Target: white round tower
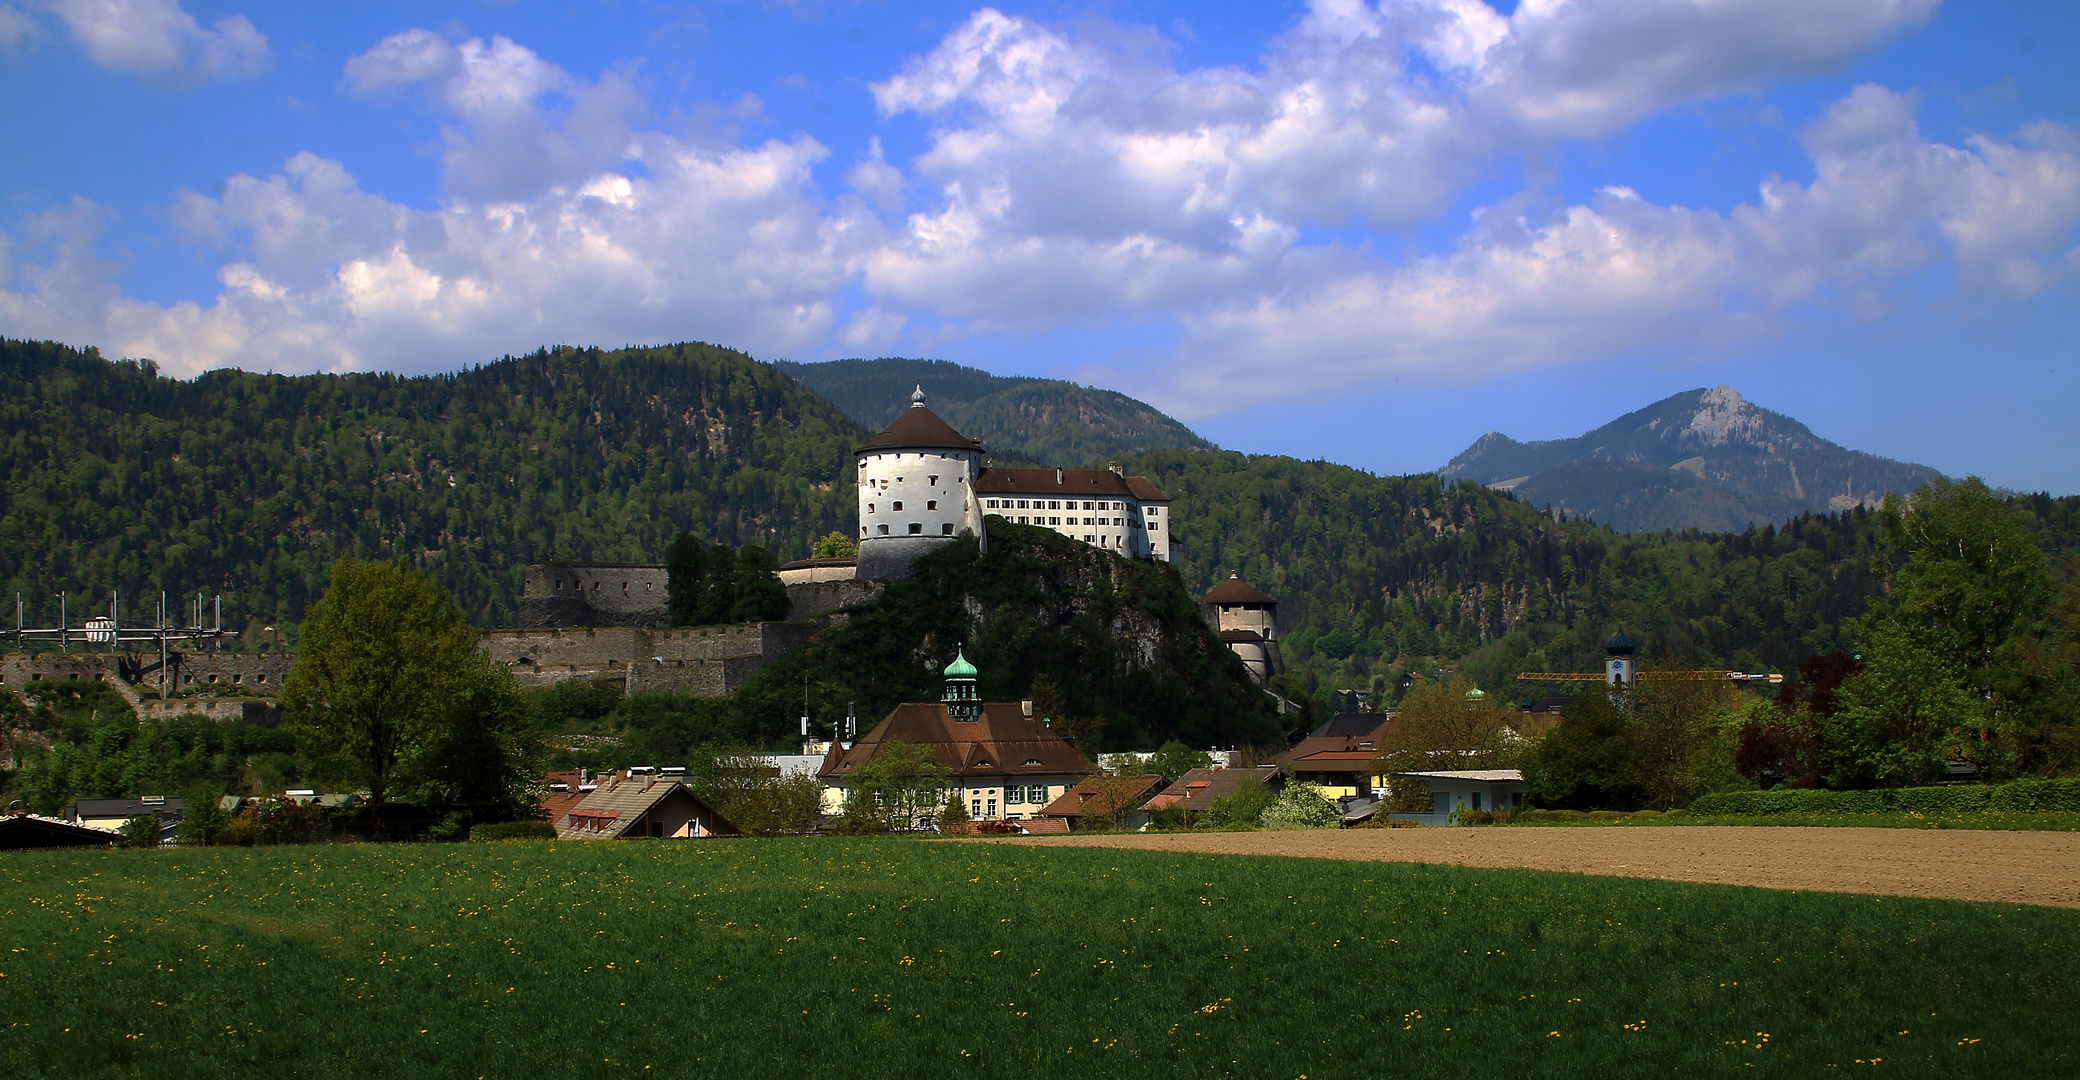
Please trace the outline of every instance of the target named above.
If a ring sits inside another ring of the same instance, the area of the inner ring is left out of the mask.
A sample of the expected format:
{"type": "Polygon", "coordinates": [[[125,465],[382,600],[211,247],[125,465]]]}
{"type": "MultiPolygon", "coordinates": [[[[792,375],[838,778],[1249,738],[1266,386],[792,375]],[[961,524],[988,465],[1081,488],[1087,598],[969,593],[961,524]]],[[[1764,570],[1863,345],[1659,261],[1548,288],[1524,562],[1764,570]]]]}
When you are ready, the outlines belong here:
{"type": "Polygon", "coordinates": [[[962,436],[926,407],[921,385],[913,392],[911,405],[882,432],[856,451],[860,550],[857,577],[873,580],[908,576],[911,561],[967,532],[983,539],[982,514],[973,490],[984,465],[981,442],[962,436]]]}

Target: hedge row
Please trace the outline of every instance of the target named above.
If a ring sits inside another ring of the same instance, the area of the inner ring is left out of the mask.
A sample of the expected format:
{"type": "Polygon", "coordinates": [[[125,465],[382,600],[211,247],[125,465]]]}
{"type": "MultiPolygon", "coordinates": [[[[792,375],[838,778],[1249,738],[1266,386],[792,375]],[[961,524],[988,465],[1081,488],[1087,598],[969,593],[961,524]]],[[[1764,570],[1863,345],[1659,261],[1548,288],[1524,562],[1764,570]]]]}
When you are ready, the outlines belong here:
{"type": "Polygon", "coordinates": [[[1868,813],[1911,812],[1951,814],[1990,811],[2019,812],[2080,812],[2080,779],[2016,781],[1997,785],[1958,785],[1848,791],[1789,789],[1711,793],[1698,798],[1689,810],[1696,815],[1760,815],[1790,813],[1868,813]]]}
{"type": "Polygon", "coordinates": [[[534,821],[519,821],[491,824],[480,824],[472,827],[469,833],[469,841],[476,842],[519,840],[553,840],[557,838],[554,828],[546,822],[534,821]]]}

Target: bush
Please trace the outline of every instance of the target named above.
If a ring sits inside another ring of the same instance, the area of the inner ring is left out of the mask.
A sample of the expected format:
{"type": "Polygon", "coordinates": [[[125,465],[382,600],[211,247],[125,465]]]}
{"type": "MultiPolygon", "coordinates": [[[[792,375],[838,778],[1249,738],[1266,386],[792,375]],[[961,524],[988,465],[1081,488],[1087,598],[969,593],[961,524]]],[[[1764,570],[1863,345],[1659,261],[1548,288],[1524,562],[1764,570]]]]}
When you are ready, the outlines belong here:
{"type": "Polygon", "coordinates": [[[1287,785],[1260,814],[1259,821],[1264,828],[1275,830],[1325,829],[1339,827],[1343,816],[1334,803],[1322,797],[1320,785],[1309,782],[1295,782],[1287,785]]]}
{"type": "Polygon", "coordinates": [[[156,816],[147,814],[130,817],[119,829],[120,838],[119,842],[122,847],[135,849],[154,848],[160,846],[160,822],[156,816]]]}
{"type": "Polygon", "coordinates": [[[1962,785],[1839,791],[1820,789],[1787,789],[1714,793],[1699,798],[1690,808],[1693,814],[1729,816],[1810,813],[1874,813],[1907,812],[1953,814],[1992,811],[2017,812],[2080,812],[2080,779],[2053,780],[2025,780],[1997,785],[1962,785]]]}
{"type": "Polygon", "coordinates": [[[540,821],[517,821],[476,825],[469,830],[468,841],[473,842],[556,840],[556,832],[550,824],[540,821]]]}

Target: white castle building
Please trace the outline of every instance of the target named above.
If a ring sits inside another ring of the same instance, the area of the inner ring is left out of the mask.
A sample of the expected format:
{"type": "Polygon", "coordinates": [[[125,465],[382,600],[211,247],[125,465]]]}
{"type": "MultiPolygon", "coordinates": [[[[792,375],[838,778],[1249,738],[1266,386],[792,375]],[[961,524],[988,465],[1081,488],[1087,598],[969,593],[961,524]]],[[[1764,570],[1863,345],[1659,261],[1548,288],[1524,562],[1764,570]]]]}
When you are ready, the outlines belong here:
{"type": "Polygon", "coordinates": [[[1042,526],[1126,557],[1172,561],[1177,544],[1167,496],[1143,477],[1127,477],[1117,467],[1107,470],[984,467],[981,442],[962,435],[926,407],[921,386],[913,393],[911,406],[857,452],[860,551],[856,574],[866,580],[905,576],[915,559],[963,534],[974,535],[987,550],[983,516],[996,513],[1015,523],[1042,526]]]}

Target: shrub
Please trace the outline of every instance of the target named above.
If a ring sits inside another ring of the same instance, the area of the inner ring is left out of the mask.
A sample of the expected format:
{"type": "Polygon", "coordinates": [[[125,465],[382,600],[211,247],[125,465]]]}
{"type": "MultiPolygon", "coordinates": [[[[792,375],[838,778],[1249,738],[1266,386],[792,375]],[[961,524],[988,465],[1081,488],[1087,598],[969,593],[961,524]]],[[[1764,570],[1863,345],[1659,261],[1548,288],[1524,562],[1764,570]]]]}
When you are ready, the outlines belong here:
{"type": "Polygon", "coordinates": [[[527,841],[556,839],[555,829],[545,821],[516,821],[475,825],[469,831],[467,839],[471,842],[527,841]]]}
{"type": "Polygon", "coordinates": [[[1713,793],[1702,797],[1690,808],[1694,814],[1727,816],[1811,813],[1874,813],[1907,812],[1956,814],[1989,811],[2026,812],[2080,812],[2080,779],[2054,780],[2024,780],[1998,785],[1962,785],[1839,791],[1820,789],[1787,789],[1713,793]]]}
{"type": "Polygon", "coordinates": [[[125,848],[157,848],[160,844],[160,822],[156,816],[147,814],[130,817],[120,828],[120,845],[125,848]]]}
{"type": "Polygon", "coordinates": [[[1259,821],[1265,829],[1286,830],[1335,828],[1341,824],[1342,816],[1335,804],[1322,797],[1320,785],[1309,782],[1296,782],[1287,785],[1260,814],[1259,821]]]}

